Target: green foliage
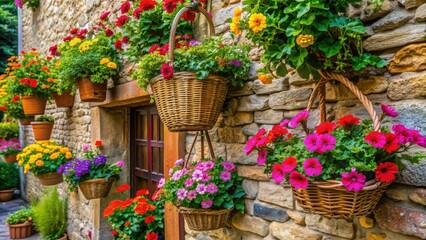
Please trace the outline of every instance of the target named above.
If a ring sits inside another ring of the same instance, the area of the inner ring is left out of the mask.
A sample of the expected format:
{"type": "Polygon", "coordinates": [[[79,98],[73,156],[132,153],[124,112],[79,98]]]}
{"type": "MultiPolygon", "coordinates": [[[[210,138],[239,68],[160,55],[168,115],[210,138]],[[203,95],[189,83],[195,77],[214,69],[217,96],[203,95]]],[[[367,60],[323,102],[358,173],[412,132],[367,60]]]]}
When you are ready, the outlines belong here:
{"type": "Polygon", "coordinates": [[[265,69],[272,73],[283,75],[287,73],[284,63],[296,69],[301,77],[307,78],[311,75],[318,77],[318,69],[332,70],[338,72],[343,72],[351,68],[359,70],[367,66],[383,67],[387,63],[382,59],[363,53],[362,44],[362,37],[365,33],[366,29],[360,20],[343,16],[349,3],[357,2],[361,0],[300,0],[296,1],[280,0],[244,0],[244,10],[250,14],[240,19],[234,16],[233,22],[237,22],[240,30],[248,29],[247,36],[254,43],[261,46],[266,50],[261,59],[266,64],[265,69]],[[249,26],[250,17],[258,12],[266,16],[266,28],[255,33],[249,26]],[[313,40],[306,45],[305,40],[313,40]]]}
{"type": "Polygon", "coordinates": [[[52,116],[43,115],[38,117],[34,120],[37,122],[54,122],[54,117],[52,116]]]}
{"type": "Polygon", "coordinates": [[[19,173],[18,169],[15,164],[8,164],[4,162],[0,162],[0,190],[7,190],[15,188],[17,188],[19,184],[19,173]]]}
{"type": "MultiPolygon", "coordinates": [[[[192,71],[196,73],[198,79],[205,79],[209,74],[222,76],[230,79],[233,86],[241,87],[248,77],[250,65],[250,61],[248,55],[248,46],[224,45],[220,37],[213,37],[200,44],[187,47],[183,47],[175,50],[175,55],[173,64],[174,68],[174,72],[187,71],[192,71]],[[232,61],[239,61],[239,65],[231,65],[232,61]]],[[[160,74],[161,66],[168,61],[166,57],[155,52],[145,55],[139,63],[139,69],[133,73],[133,77],[137,79],[140,86],[146,88],[152,78],[160,74]]]]}
{"type": "Polygon", "coordinates": [[[31,208],[27,207],[16,211],[13,213],[9,214],[6,220],[6,223],[10,225],[17,224],[21,224],[29,222],[31,222],[33,218],[33,212],[31,208]]]}
{"type": "Polygon", "coordinates": [[[40,0],[22,0],[22,3],[33,10],[34,11],[38,8],[40,4],[40,0]]]}
{"type": "Polygon", "coordinates": [[[5,106],[7,109],[6,113],[7,117],[10,117],[14,119],[19,119],[30,118],[30,116],[25,115],[23,110],[21,98],[17,95],[16,95],[8,93],[4,96],[0,98],[0,106],[5,106]]]}
{"type": "Polygon", "coordinates": [[[19,137],[19,127],[18,123],[14,122],[0,122],[0,139],[4,139],[9,140],[7,139],[15,138],[19,137]]]}
{"type": "Polygon", "coordinates": [[[15,6],[12,1],[8,0],[1,0],[0,3],[0,73],[3,73],[7,67],[7,63],[6,59],[11,56],[17,54],[18,42],[18,26],[17,11],[15,6]]]}
{"type": "Polygon", "coordinates": [[[60,197],[56,187],[48,187],[41,198],[38,203],[33,206],[34,221],[37,231],[39,231],[41,235],[43,240],[55,240],[61,237],[66,232],[67,220],[67,199],[60,197]]]}

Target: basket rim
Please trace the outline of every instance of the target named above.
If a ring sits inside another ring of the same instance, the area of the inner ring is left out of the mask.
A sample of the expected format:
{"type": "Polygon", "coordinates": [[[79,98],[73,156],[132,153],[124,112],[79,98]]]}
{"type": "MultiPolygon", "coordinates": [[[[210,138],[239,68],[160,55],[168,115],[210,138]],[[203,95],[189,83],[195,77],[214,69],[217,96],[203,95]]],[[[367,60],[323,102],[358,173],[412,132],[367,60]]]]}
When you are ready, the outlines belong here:
{"type": "MultiPolygon", "coordinates": [[[[311,186],[317,187],[323,189],[329,189],[339,191],[345,190],[343,191],[348,191],[344,186],[342,182],[341,181],[333,180],[326,180],[324,181],[315,181],[309,182],[308,187],[311,186]]],[[[373,179],[366,182],[365,185],[360,191],[364,191],[373,190],[378,188],[382,185],[388,185],[392,182],[386,183],[388,182],[381,182],[376,179],[373,179]]],[[[300,190],[295,188],[292,185],[290,186],[296,190],[300,190]]]]}
{"type": "Polygon", "coordinates": [[[214,215],[225,214],[229,212],[233,211],[234,207],[233,207],[230,209],[221,209],[217,210],[211,209],[193,208],[188,208],[180,206],[178,207],[178,211],[179,213],[188,214],[197,214],[214,215]]]}
{"type": "MultiPolygon", "coordinates": [[[[210,74],[204,79],[199,79],[196,77],[196,73],[193,71],[179,71],[181,72],[177,72],[173,73],[173,78],[167,80],[176,80],[176,77],[174,76],[177,76],[185,74],[190,74],[194,76],[197,80],[202,81],[208,80],[211,78],[217,78],[227,83],[227,84],[231,81],[227,78],[222,76],[211,74],[210,74]]],[[[159,81],[166,79],[160,74],[155,77],[154,77],[148,82],[152,85],[159,81]]]]}
{"type": "Polygon", "coordinates": [[[110,183],[108,182],[113,181],[115,176],[111,176],[108,180],[107,182],[104,178],[90,179],[86,180],[79,184],[80,185],[84,185],[94,183],[110,183]]]}

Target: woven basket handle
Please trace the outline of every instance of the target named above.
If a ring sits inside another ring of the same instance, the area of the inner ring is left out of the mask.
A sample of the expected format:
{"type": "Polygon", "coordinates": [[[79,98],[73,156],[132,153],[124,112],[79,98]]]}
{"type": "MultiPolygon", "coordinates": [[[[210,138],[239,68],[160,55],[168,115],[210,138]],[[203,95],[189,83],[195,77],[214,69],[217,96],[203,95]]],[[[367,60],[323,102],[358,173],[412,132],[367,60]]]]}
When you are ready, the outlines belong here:
{"type": "Polygon", "coordinates": [[[207,11],[203,8],[199,6],[198,2],[192,2],[180,10],[175,17],[173,22],[170,34],[169,43],[169,57],[168,61],[170,65],[171,63],[172,65],[174,58],[175,40],[178,23],[181,17],[185,12],[190,11],[198,10],[200,12],[205,16],[208,22],[210,31],[209,30],[209,35],[215,35],[215,31],[213,22],[207,11]]]}
{"type": "Polygon", "coordinates": [[[318,95],[319,98],[320,116],[320,123],[326,122],[326,115],[325,92],[325,85],[328,81],[332,80],[336,80],[340,82],[348,88],[351,92],[355,94],[360,101],[368,112],[371,117],[373,121],[374,131],[380,131],[381,124],[377,112],[376,112],[372,103],[352,82],[345,77],[340,74],[331,72],[327,72],[320,70],[319,73],[321,77],[320,81],[318,83],[315,87],[311,95],[307,106],[307,110],[310,111],[318,95]]]}

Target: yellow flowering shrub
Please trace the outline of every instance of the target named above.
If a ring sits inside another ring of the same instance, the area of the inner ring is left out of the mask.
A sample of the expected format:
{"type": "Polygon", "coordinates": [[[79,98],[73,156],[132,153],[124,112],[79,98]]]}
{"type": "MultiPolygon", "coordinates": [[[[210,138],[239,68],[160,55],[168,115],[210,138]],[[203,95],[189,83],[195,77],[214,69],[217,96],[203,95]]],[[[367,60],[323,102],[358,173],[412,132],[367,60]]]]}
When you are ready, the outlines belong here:
{"type": "Polygon", "coordinates": [[[47,141],[39,141],[35,144],[32,144],[26,147],[22,151],[22,153],[17,155],[18,165],[24,167],[24,173],[30,171],[37,175],[44,173],[57,172],[59,166],[65,163],[74,157],[73,155],[68,147],[64,147],[60,145],[55,144],[53,140],[47,141]]]}

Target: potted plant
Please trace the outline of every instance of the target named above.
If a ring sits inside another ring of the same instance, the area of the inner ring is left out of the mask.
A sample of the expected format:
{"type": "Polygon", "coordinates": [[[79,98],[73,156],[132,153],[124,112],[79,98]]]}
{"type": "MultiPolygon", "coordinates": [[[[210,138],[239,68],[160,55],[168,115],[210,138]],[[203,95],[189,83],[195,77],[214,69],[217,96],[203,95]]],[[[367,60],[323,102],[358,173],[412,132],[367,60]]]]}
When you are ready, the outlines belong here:
{"type": "MultiPolygon", "coordinates": [[[[107,218],[108,222],[112,228],[112,234],[115,239],[164,239],[164,201],[159,197],[160,191],[154,192],[152,199],[148,199],[147,196],[150,193],[145,189],[141,189],[136,192],[136,196],[133,198],[129,198],[122,200],[114,200],[110,201],[109,205],[104,209],[103,214],[104,218],[107,218]]],[[[130,189],[130,184],[124,184],[116,188],[118,193],[130,189]]]]}
{"type": "Polygon", "coordinates": [[[26,6],[32,9],[32,11],[37,11],[35,10],[39,7],[40,3],[40,0],[15,0],[15,5],[20,8],[24,7],[22,6],[24,5],[28,5],[26,6]]]}
{"type": "Polygon", "coordinates": [[[18,138],[19,136],[19,125],[15,122],[0,122],[0,139],[4,139],[7,140],[14,138],[18,138]]]}
{"type": "Polygon", "coordinates": [[[18,138],[12,138],[8,140],[4,139],[0,139],[0,155],[4,156],[6,162],[10,164],[17,162],[16,157],[16,156],[21,150],[20,142],[18,138]]]}
{"type": "Polygon", "coordinates": [[[101,26],[97,26],[89,31],[86,29],[75,29],[71,30],[70,35],[63,39],[65,42],[59,45],[60,63],[58,67],[58,73],[64,86],[68,86],[71,82],[74,86],[77,80],[81,101],[90,102],[103,102],[106,96],[107,84],[108,79],[118,74],[121,63],[119,56],[119,50],[121,50],[121,45],[114,44],[115,36],[103,30],[101,26]]]}
{"type": "Polygon", "coordinates": [[[19,174],[18,169],[15,165],[2,162],[0,162],[0,202],[9,201],[13,199],[13,194],[14,188],[18,187],[19,181],[19,174]]]}
{"type": "Polygon", "coordinates": [[[66,163],[59,167],[58,173],[63,174],[70,190],[75,191],[78,185],[85,197],[89,200],[108,196],[112,184],[115,179],[119,179],[119,175],[124,165],[124,161],[119,161],[116,163],[107,163],[107,157],[100,153],[100,149],[102,145],[102,141],[96,141],[95,149],[90,149],[89,145],[83,146],[82,157],[81,159],[76,158],[66,163]]]}
{"type": "Polygon", "coordinates": [[[35,119],[35,121],[31,122],[31,123],[33,130],[35,140],[38,141],[49,140],[53,129],[54,119],[52,116],[40,116],[35,119]]]}
{"type": "Polygon", "coordinates": [[[67,230],[67,199],[60,197],[56,187],[47,188],[45,192],[39,201],[35,203],[33,207],[32,206],[34,216],[33,221],[35,226],[37,230],[41,235],[43,239],[63,240],[67,240],[66,228],[67,230]]]}
{"type": "MultiPolygon", "coordinates": [[[[386,115],[394,117],[399,114],[388,106],[381,104],[383,114],[379,118],[370,104],[367,108],[372,116],[372,120],[361,120],[351,115],[343,116],[335,122],[323,122],[313,130],[307,128],[307,120],[310,112],[306,110],[299,113],[290,121],[286,120],[279,125],[274,126],[271,131],[267,132],[262,128],[253,138],[249,139],[244,150],[248,154],[256,148],[258,152],[258,164],[266,164],[266,173],[270,173],[276,183],[281,183],[285,179],[290,182],[296,202],[305,210],[331,218],[341,218],[349,220],[356,216],[363,216],[369,214],[374,209],[385,189],[395,178],[395,174],[404,168],[403,159],[414,163],[425,157],[426,155],[418,152],[413,155],[403,154],[413,145],[426,146],[426,138],[420,135],[417,130],[409,129],[400,124],[396,124],[391,127],[382,125],[381,124],[386,115]],[[300,134],[300,130],[290,134],[289,128],[301,128],[306,134],[300,134]]],[[[311,98],[309,106],[313,104],[315,98],[311,98]]]]}
{"type": "Polygon", "coordinates": [[[18,119],[21,125],[30,125],[31,121],[34,120],[34,116],[26,115],[24,113],[22,105],[22,100],[20,96],[11,94],[7,94],[0,98],[1,105],[0,103],[0,108],[3,109],[7,116],[14,119],[18,119]]]}
{"type": "Polygon", "coordinates": [[[238,175],[234,164],[223,160],[220,156],[214,160],[207,159],[203,159],[198,162],[193,162],[189,167],[183,159],[177,160],[172,170],[170,179],[164,184],[164,178],[160,182],[159,187],[164,189],[165,200],[178,207],[178,211],[182,213],[189,227],[193,230],[201,231],[217,229],[223,227],[227,222],[230,213],[234,208],[241,212],[244,212],[244,201],[242,197],[246,194],[242,186],[242,178],[238,175]]]}
{"type": "MultiPolygon", "coordinates": [[[[58,69],[60,64],[59,58],[54,58],[52,61],[54,66],[56,66],[52,68],[52,74],[55,80],[52,85],[53,95],[54,100],[57,107],[72,108],[74,103],[74,99],[77,89],[77,85],[76,87],[75,81],[65,81],[59,77],[58,69]]],[[[52,56],[60,57],[56,44],[49,49],[52,56]]]]}
{"type": "Polygon", "coordinates": [[[18,165],[24,167],[24,173],[31,171],[39,180],[41,184],[46,186],[60,184],[63,180],[62,175],[57,173],[59,167],[66,162],[73,158],[73,155],[68,147],[64,147],[60,145],[55,144],[53,140],[47,141],[41,141],[35,144],[29,145],[22,150],[22,153],[17,155],[18,165]]]}
{"type": "Polygon", "coordinates": [[[6,222],[9,227],[9,235],[11,239],[20,239],[27,238],[33,235],[34,233],[34,226],[32,222],[33,220],[33,212],[31,208],[23,208],[19,210],[18,210],[11,214],[7,217],[6,222]]]}
{"type": "Polygon", "coordinates": [[[52,92],[51,86],[54,80],[51,76],[50,70],[52,57],[42,58],[34,47],[30,52],[21,51],[20,58],[16,56],[9,58],[9,63],[10,69],[6,71],[10,80],[6,83],[8,84],[7,91],[12,94],[21,96],[23,108],[25,115],[35,115],[44,114],[47,99],[51,98],[52,92]]]}

